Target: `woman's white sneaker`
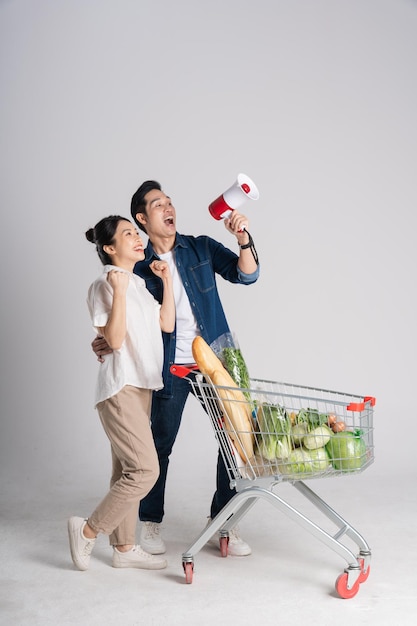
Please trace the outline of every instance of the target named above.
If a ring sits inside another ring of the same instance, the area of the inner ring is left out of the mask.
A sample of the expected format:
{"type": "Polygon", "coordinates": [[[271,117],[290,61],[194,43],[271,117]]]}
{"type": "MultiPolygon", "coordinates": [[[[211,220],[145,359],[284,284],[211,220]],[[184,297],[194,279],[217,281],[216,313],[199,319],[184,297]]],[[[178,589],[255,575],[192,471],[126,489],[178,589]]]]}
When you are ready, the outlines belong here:
{"type": "Polygon", "coordinates": [[[152,555],[142,549],[140,545],[135,545],[130,551],[124,552],[120,552],[115,546],[113,550],[113,558],[112,565],[116,568],[137,568],[153,570],[159,569],[163,569],[167,567],[167,561],[163,558],[152,555]]]}
{"type": "Polygon", "coordinates": [[[87,520],[83,518],[73,516],[68,521],[68,531],[71,556],[74,564],[79,570],[84,571],[88,569],[91,553],[95,543],[96,539],[89,539],[84,536],[83,530],[87,520]]]}
{"type": "Polygon", "coordinates": [[[150,554],[155,555],[162,554],[166,552],[166,547],[164,542],[160,536],[160,524],[153,522],[143,522],[141,527],[140,538],[140,544],[143,549],[150,554]]]}

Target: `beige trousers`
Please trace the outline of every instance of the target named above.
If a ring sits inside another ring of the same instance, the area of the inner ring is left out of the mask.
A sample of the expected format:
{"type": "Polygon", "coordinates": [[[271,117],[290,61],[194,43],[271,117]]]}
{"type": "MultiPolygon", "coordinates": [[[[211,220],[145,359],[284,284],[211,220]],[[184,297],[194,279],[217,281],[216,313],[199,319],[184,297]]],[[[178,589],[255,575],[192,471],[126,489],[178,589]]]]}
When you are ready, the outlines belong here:
{"type": "Polygon", "coordinates": [[[125,386],[118,394],[98,404],[97,409],[104,429],[111,445],[112,463],[112,473],[109,491],[88,519],[88,523],[96,532],[109,535],[111,545],[136,544],[136,527],[138,519],[138,508],[140,500],[151,490],[159,475],[159,463],[150,426],[150,418],[152,391],[131,386],[125,386]]]}

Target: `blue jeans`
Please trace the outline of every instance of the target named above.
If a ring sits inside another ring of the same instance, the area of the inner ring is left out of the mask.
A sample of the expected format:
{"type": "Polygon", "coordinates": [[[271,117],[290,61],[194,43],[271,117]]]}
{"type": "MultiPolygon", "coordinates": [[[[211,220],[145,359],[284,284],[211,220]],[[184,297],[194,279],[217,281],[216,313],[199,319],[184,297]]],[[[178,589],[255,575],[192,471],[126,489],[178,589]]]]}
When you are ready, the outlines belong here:
{"type": "MultiPolygon", "coordinates": [[[[164,515],[164,505],[166,481],[170,455],[179,429],[187,397],[193,390],[188,380],[173,376],[173,396],[166,398],[153,394],[151,421],[152,431],[159,460],[160,470],[159,478],[147,496],[140,501],[139,514],[140,520],[161,523],[164,515]]],[[[216,491],[212,500],[210,512],[210,517],[214,518],[236,493],[235,489],[230,489],[230,480],[220,452],[219,450],[217,462],[216,491]]]]}

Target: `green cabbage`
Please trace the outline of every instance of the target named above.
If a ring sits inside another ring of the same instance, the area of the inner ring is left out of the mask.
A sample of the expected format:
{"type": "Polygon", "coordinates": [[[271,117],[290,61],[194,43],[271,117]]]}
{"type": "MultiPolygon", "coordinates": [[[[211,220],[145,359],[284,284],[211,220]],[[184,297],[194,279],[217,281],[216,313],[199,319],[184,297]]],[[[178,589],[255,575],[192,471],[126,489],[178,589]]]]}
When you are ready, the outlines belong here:
{"type": "Polygon", "coordinates": [[[342,431],[334,434],[326,445],[326,449],[331,460],[332,465],[337,469],[347,471],[351,471],[359,469],[365,464],[367,457],[366,443],[362,437],[362,431],[358,430],[354,431],[342,431]]]}

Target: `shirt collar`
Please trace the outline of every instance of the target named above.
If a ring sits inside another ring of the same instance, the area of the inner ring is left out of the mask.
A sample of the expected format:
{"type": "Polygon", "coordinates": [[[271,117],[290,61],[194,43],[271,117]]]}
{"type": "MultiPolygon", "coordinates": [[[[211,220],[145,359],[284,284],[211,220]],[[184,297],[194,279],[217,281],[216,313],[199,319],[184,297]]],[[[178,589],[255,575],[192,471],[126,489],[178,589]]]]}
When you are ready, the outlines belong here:
{"type": "Polygon", "coordinates": [[[118,266],[115,266],[110,264],[106,264],[103,268],[103,272],[106,274],[110,272],[111,271],[116,270],[127,274],[130,276],[134,275],[132,273],[132,272],[118,266]]]}
{"type": "MultiPolygon", "coordinates": [[[[150,262],[154,259],[158,259],[159,258],[154,249],[152,244],[149,239],[147,246],[145,250],[145,260],[150,262]]],[[[178,247],[187,248],[188,246],[186,240],[184,236],[177,232],[173,249],[175,250],[178,247]]]]}

